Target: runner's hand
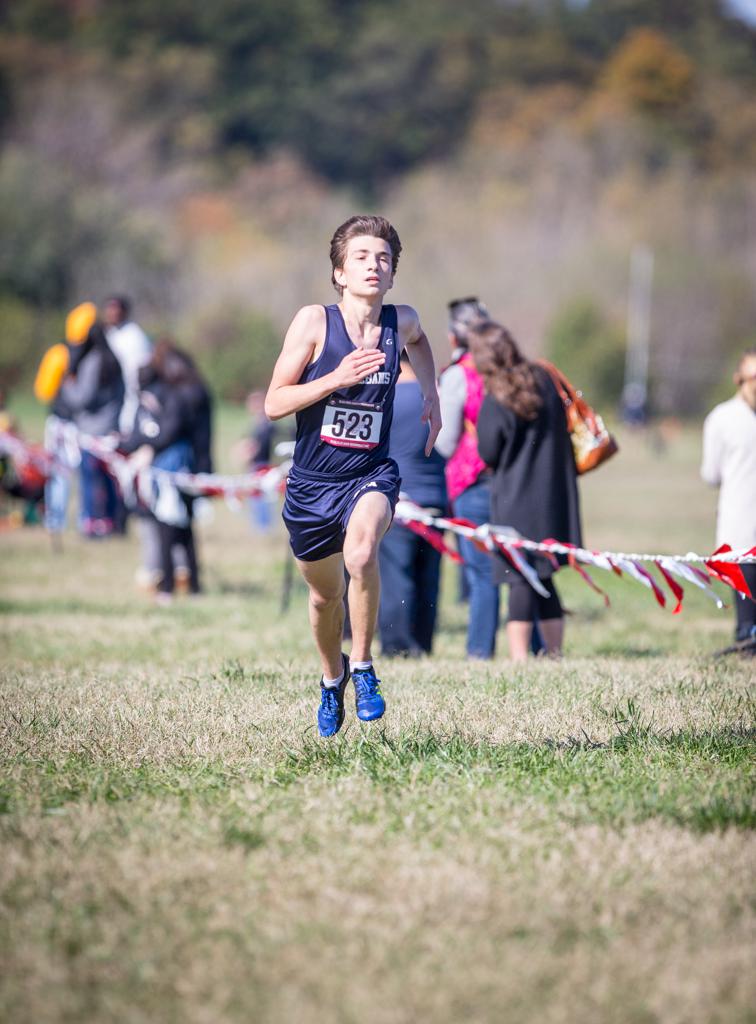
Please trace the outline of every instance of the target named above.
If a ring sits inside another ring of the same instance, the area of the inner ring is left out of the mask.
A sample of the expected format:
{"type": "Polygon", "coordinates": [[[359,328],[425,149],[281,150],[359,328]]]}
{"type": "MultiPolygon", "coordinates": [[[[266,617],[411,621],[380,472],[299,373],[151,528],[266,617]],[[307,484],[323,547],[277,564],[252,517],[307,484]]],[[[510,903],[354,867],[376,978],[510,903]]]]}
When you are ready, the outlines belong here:
{"type": "Polygon", "coordinates": [[[425,456],[429,457],[433,449],[437,437],[441,429],[442,423],[440,409],[440,401],[437,394],[431,399],[424,398],[423,411],[421,419],[423,423],[429,423],[429,433],[427,442],[425,448],[425,456]]]}
{"type": "Polygon", "coordinates": [[[336,388],[353,386],[360,383],[365,377],[378,370],[385,363],[385,354],[379,350],[356,349],[344,357],[338,367],[333,372],[336,388]]]}

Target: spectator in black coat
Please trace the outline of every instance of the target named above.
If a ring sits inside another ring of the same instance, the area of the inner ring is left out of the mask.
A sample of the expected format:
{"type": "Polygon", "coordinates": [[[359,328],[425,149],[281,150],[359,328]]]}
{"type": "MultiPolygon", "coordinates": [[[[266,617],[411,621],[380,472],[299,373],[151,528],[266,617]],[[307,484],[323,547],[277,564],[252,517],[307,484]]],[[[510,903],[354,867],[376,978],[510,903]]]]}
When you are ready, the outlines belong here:
{"type": "MultiPolygon", "coordinates": [[[[154,468],[174,472],[212,472],[211,441],[211,397],[191,358],[165,338],[157,343],[152,359],[139,373],[141,392],[133,433],[121,446],[126,453],[140,452],[140,462],[150,462],[154,468]]],[[[184,548],[189,572],[189,591],[197,594],[200,589],[198,566],[192,526],[193,499],[177,491],[167,477],[157,477],[158,495],[154,511],[159,531],[161,575],[157,588],[159,595],[172,595],[175,586],[173,548],[177,546],[184,548]]]]}
{"type": "MultiPolygon", "coordinates": [[[[487,391],[478,419],[478,446],[481,457],[494,471],[491,506],[493,524],[513,527],[526,538],[537,541],[552,539],[578,545],[582,544],[576,469],[563,403],[545,369],[526,360],[508,331],[494,322],[483,322],[470,331],[470,349],[487,391]]],[[[537,617],[547,654],[560,655],[563,637],[563,609],[552,579],[554,565],[547,556],[539,555],[529,557],[549,595],[543,598],[503,559],[495,564],[496,579],[510,585],[507,633],[511,658],[522,661],[528,656],[533,620],[537,617]]]]}

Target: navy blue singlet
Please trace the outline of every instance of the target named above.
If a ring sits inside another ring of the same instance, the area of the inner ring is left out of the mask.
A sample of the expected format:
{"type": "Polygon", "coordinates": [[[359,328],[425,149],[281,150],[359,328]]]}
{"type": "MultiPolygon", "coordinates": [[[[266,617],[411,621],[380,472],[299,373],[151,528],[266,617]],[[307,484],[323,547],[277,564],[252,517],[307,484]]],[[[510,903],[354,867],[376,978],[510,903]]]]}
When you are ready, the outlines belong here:
{"type": "MultiPolygon", "coordinates": [[[[399,370],[399,344],[396,307],[392,305],[383,305],[380,318],[381,334],[378,349],[385,353],[386,359],[378,371],[354,386],[341,389],[296,414],[297,431],[294,458],[295,469],[302,474],[317,479],[344,480],[361,476],[389,457],[389,437],[392,419],[395,388],[399,370]]],[[[319,378],[335,370],[344,357],[355,350],[339,307],[335,305],[326,306],[326,334],[323,349],[317,360],[306,367],[298,383],[302,384],[319,378]]]]}

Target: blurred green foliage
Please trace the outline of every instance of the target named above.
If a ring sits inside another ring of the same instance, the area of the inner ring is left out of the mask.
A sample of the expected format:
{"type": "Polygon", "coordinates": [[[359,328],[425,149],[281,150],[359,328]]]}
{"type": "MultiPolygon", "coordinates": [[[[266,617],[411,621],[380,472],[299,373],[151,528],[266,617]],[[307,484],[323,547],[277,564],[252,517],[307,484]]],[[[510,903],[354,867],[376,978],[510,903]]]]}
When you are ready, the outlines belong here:
{"type": "Polygon", "coordinates": [[[110,267],[129,264],[131,277],[136,274],[140,291],[149,300],[166,286],[171,266],[153,233],[143,228],[111,194],[77,188],[77,181],[61,167],[41,166],[24,152],[8,149],[0,166],[0,293],[7,292],[33,305],[47,308],[64,306],[79,292],[82,298],[87,296],[81,285],[82,279],[94,285],[110,267]]]}
{"type": "MultiPolygon", "coordinates": [[[[756,35],[725,15],[717,0],[595,0],[580,4],[549,0],[539,3],[468,0],[463,6],[454,0],[371,0],[215,0],[210,4],[197,0],[94,0],[86,4],[62,4],[52,0],[15,0],[0,10],[0,29],[68,47],[78,52],[105,52],[111,60],[139,59],[146,81],[154,74],[155,58],[169,48],[182,48],[203,59],[214,70],[204,92],[205,112],[216,127],[220,148],[242,146],[258,153],[281,146],[294,150],[309,166],[333,182],[347,182],[368,192],[419,162],[456,147],[466,130],[480,93],[503,83],[577,82],[589,86],[599,81],[604,63],[627,35],[640,26],[657,31],[664,60],[652,105],[672,82],[673,91],[687,88],[686,60],[700,68],[756,81],[756,35]]],[[[638,92],[638,79],[649,79],[641,57],[630,52],[618,71],[638,92]]]]}
{"type": "Polygon", "coordinates": [[[139,294],[142,301],[160,307],[174,275],[171,261],[161,249],[159,237],[141,225],[111,194],[77,188],[76,180],[63,169],[39,165],[25,152],[9,149],[0,164],[0,262],[0,376],[6,388],[32,376],[43,350],[62,338],[64,313],[74,302],[103,297],[103,286],[115,280],[128,282],[128,290],[139,294]]]}
{"type": "Polygon", "coordinates": [[[62,312],[56,310],[35,308],[14,296],[0,293],[0,389],[4,394],[6,390],[20,383],[31,383],[23,377],[30,377],[36,368],[43,352],[51,345],[63,339],[64,317],[62,312]]]}
{"type": "Polygon", "coordinates": [[[198,328],[189,345],[199,366],[214,392],[232,401],[242,401],[251,390],[266,388],[281,345],[280,333],[268,318],[247,308],[232,305],[220,307],[203,315],[198,324],[198,328]]]}
{"type": "MultiPolygon", "coordinates": [[[[237,295],[233,309],[217,307],[226,282],[190,292],[194,239],[223,233],[212,225],[188,226],[186,196],[232,190],[258,158],[291,157],[301,172],[289,192],[307,178],[316,202],[334,186],[375,202],[391,197],[407,173],[432,160],[442,163],[493,139],[503,160],[479,164],[490,178],[509,173],[515,188],[530,189],[537,169],[549,165],[554,193],[591,188],[590,176],[619,183],[610,203],[623,204],[622,172],[631,167],[647,179],[680,165],[709,177],[754,166],[756,130],[756,31],[726,14],[719,0],[465,0],[285,0],[86,0],[0,0],[0,320],[3,348],[0,365],[6,383],[30,376],[41,348],[56,340],[49,321],[85,297],[100,300],[113,288],[132,294],[144,319],[171,324],[179,310],[190,332],[178,341],[192,346],[219,393],[234,397],[265,383],[280,343],[280,330],[237,295]],[[583,172],[569,184],[572,146],[580,150],[583,172]]],[[[550,331],[551,354],[594,400],[613,401],[618,395],[618,333],[597,307],[580,301],[558,310],[550,331]]],[[[250,176],[228,206],[227,224],[270,208],[276,258],[287,226],[310,211],[250,176]]],[[[750,294],[708,331],[735,337],[750,314],[750,294]]],[[[216,278],[221,279],[244,244],[243,224],[236,239],[228,227],[216,278]]],[[[542,186],[535,223],[549,235],[556,215],[542,186]]],[[[735,200],[730,235],[741,228],[740,200],[735,200]]],[[[470,207],[469,218],[494,217],[487,207],[470,207]]]]}
{"type": "Polygon", "coordinates": [[[573,300],[559,310],[549,327],[547,335],[547,357],[567,375],[576,390],[582,391],[587,401],[600,410],[609,410],[617,405],[622,391],[625,359],[625,344],[623,331],[609,319],[592,299],[584,297],[573,300]]]}
{"type": "Polygon", "coordinates": [[[74,199],[64,180],[52,171],[46,182],[40,181],[38,170],[20,153],[6,151],[0,170],[0,235],[4,239],[0,254],[0,289],[29,302],[49,306],[65,302],[72,285],[71,277],[74,254],[81,244],[86,245],[87,224],[74,213],[74,199]]]}

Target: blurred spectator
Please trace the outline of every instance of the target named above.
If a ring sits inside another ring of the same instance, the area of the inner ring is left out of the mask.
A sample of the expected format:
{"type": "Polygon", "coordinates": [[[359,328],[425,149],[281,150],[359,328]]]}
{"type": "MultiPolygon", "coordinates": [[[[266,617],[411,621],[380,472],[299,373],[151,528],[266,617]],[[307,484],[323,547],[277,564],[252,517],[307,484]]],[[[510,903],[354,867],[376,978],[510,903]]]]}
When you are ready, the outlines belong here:
{"type": "MultiPolygon", "coordinates": [[[[490,521],[491,473],[478,452],[476,423],[483,398],[483,384],[468,350],[468,334],[472,325],[488,316],[485,306],[474,296],[449,303],[449,338],[452,349],[452,363],[440,376],[439,388],[443,426],[434,447],[446,460],[446,484],[454,515],[479,525],[490,521]]],[[[469,540],[460,538],[459,543],[469,595],[469,617],[466,648],[470,657],[487,659],[493,657],[499,614],[499,588],[493,577],[493,560],[469,540]]]]}
{"type": "MultiPolygon", "coordinates": [[[[381,580],[381,598],[379,612],[379,628],[383,653],[387,655],[407,655],[430,654],[436,622],[442,554],[421,537],[395,521],[382,539],[379,549],[379,565],[381,580]]],[[[398,464],[402,482],[402,495],[436,515],[445,514],[447,499],[443,457],[434,450],[428,459],[424,456],[429,427],[421,422],[424,397],[405,350],[401,355],[400,370],[395,395],[389,454],[398,464]]]]}
{"type": "MultiPolygon", "coordinates": [[[[97,438],[117,432],[124,391],[123,377],[118,361],[108,345],[102,325],[97,321],[91,326],[81,347],[75,370],[64,379],[60,389],[61,398],[71,413],[77,429],[82,433],[97,438]]],[[[81,485],[81,530],[84,536],[94,538],[107,536],[114,532],[117,500],[117,491],[113,480],[105,470],[100,460],[88,451],[82,450],[80,467],[81,485]]]]}
{"type": "Polygon", "coordinates": [[[0,516],[0,528],[32,525],[40,522],[40,510],[43,500],[46,475],[45,453],[41,446],[25,442],[18,430],[14,420],[5,407],[5,395],[0,391],[0,491],[23,503],[23,513],[12,508],[10,516],[0,516]]]}
{"type": "Polygon", "coordinates": [[[106,301],[103,316],[108,344],[118,359],[124,379],[125,395],[119,420],[119,431],[125,435],[130,434],[133,427],[138,403],[139,383],[138,376],[139,370],[149,362],[152,354],[152,344],[143,330],[131,318],[131,300],[123,296],[112,296],[106,301]]]}
{"type": "MultiPolygon", "coordinates": [[[[166,338],[157,343],[151,362],[140,371],[141,392],[133,433],[121,444],[124,452],[133,453],[138,466],[151,464],[154,469],[169,472],[211,472],[211,401],[209,393],[191,358],[166,338]]],[[[185,549],[189,576],[188,589],[195,594],[200,590],[199,572],[192,526],[193,500],[176,489],[169,477],[157,475],[154,480],[157,492],[154,515],[157,525],[160,554],[160,579],[156,590],[168,601],[175,588],[174,547],[185,549]]]]}
{"type": "MultiPolygon", "coordinates": [[[[112,296],[105,302],[104,318],[107,341],[118,360],[124,377],[125,395],[119,421],[119,432],[126,437],[132,432],[138,401],[138,374],[140,369],[148,363],[152,353],[152,344],[145,333],[131,318],[131,300],[124,296],[112,296]]],[[[116,532],[124,534],[127,528],[128,510],[120,494],[118,494],[115,514],[116,532]]]]}
{"type": "Polygon", "coordinates": [[[648,416],[646,389],[643,385],[637,382],[631,382],[625,386],[622,394],[620,411],[623,421],[630,426],[637,427],[642,427],[646,425],[648,416]]]}
{"type": "MultiPolygon", "coordinates": [[[[531,540],[554,539],[577,545],[582,544],[576,471],[571,441],[567,428],[564,406],[546,370],[527,361],[506,329],[494,322],[474,324],[469,333],[470,350],[487,391],[478,419],[478,446],[481,456],[494,471],[491,511],[493,523],[509,526],[531,540]]],[[[552,579],[555,567],[550,558],[539,555],[527,555],[549,597],[540,596],[523,577],[502,560],[492,560],[496,582],[510,583],[507,635],[511,657],[518,661],[528,658],[534,622],[537,618],[547,654],[560,655],[563,638],[563,609],[552,579]]]]}
{"type": "Polygon", "coordinates": [[[65,321],[65,341],[55,344],[44,353],[34,381],[34,392],[37,399],[49,406],[45,427],[45,448],[52,458],[51,468],[45,487],[45,525],[51,536],[59,535],[65,529],[72,471],[81,464],[73,409],[62,394],[61,387],[66,376],[75,372],[79,360],[84,350],[84,344],[96,319],[97,311],[93,303],[85,302],[72,309],[65,321]]]}
{"type": "MultiPolygon", "coordinates": [[[[715,407],[705,420],[703,435],[703,455],[701,475],[706,483],[720,487],[716,536],[717,546],[727,543],[735,550],[749,550],[756,545],[756,348],[750,348],[741,356],[734,378],[737,390],[733,398],[715,407]]],[[[756,640],[756,601],[737,595],[735,599],[736,621],[735,641],[756,640]]],[[[756,594],[756,564],[745,564],[741,567],[752,594],[756,594]]]]}
{"type": "MultiPolygon", "coordinates": [[[[276,429],[272,421],[264,414],[264,391],[253,391],[247,397],[246,408],[252,420],[250,433],[248,437],[237,446],[240,455],[250,473],[259,472],[272,464],[273,444],[276,429]]],[[[254,527],[260,533],[270,533],[274,523],[274,506],[277,500],[275,494],[252,495],[249,499],[250,518],[254,527]]]]}

